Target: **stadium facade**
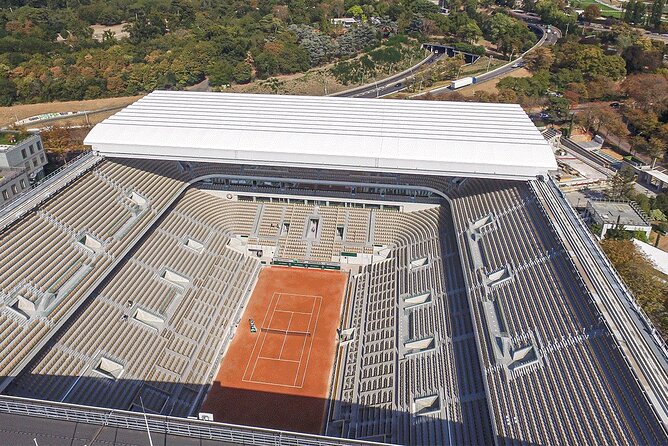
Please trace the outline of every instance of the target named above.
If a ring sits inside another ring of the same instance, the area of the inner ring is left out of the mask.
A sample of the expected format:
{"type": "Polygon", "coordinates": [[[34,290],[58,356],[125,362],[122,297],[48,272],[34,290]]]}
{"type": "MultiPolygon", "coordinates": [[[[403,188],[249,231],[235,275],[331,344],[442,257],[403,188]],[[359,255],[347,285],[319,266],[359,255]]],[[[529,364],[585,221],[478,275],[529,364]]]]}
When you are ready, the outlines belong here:
{"type": "MultiPolygon", "coordinates": [[[[236,326],[263,261],[342,267],[350,272],[329,401],[321,438],[261,430],[263,445],[289,438],[292,444],[343,444],[348,441],[420,444],[666,444],[668,421],[668,373],[666,347],[585,227],[547,173],[556,167],[551,149],[518,106],[504,105],[168,92],[154,92],[95,127],[85,141],[94,151],[0,213],[0,241],[7,261],[0,267],[0,326],[2,337],[0,413],[86,417],[93,422],[119,420],[87,406],[112,409],[131,428],[143,428],[128,411],[148,412],[155,429],[170,432],[158,416],[170,416],[180,435],[187,435],[186,417],[196,415],[236,326]],[[305,228],[315,222],[319,229],[312,237],[305,228]]],[[[194,421],[191,435],[235,442],[259,430],[194,421]]]]}

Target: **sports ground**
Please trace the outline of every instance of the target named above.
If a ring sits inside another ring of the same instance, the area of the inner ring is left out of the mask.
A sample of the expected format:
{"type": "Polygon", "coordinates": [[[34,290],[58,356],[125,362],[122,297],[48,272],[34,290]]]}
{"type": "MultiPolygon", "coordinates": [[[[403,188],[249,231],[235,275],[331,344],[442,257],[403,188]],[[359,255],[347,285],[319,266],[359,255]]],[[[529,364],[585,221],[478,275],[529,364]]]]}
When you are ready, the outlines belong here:
{"type": "Polygon", "coordinates": [[[347,274],[335,271],[281,267],[267,267],[262,270],[231,344],[221,363],[218,373],[201,410],[213,414],[215,421],[267,427],[304,432],[321,433],[337,341],[337,333],[347,278],[347,274]],[[256,332],[251,331],[251,318],[254,322],[256,332]]]}

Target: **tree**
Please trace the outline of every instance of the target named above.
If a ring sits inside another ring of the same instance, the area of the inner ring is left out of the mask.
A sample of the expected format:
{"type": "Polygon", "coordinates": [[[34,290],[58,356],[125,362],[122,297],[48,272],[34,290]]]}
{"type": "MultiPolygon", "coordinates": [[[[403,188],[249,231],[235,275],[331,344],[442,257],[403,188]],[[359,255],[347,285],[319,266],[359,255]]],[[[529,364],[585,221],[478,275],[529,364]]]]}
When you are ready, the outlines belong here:
{"type": "Polygon", "coordinates": [[[14,83],[9,77],[5,76],[0,76],[0,106],[8,106],[12,104],[16,98],[17,92],[16,87],[14,83]]]}
{"type": "Polygon", "coordinates": [[[626,68],[628,73],[641,72],[647,72],[654,71],[661,66],[663,58],[663,52],[655,49],[651,45],[649,50],[646,49],[641,45],[634,44],[634,45],[629,46],[622,51],[622,56],[626,63],[626,68]]]}
{"type": "Polygon", "coordinates": [[[529,47],[532,43],[535,37],[524,24],[513,18],[503,13],[496,13],[485,27],[487,36],[496,43],[497,49],[505,55],[517,52],[529,47]]]}
{"type": "Polygon", "coordinates": [[[523,61],[525,62],[526,66],[530,71],[535,72],[542,70],[549,70],[551,67],[555,59],[552,50],[548,47],[544,46],[537,48],[523,57],[523,61]]]}
{"type": "Polygon", "coordinates": [[[652,159],[652,168],[654,168],[656,163],[657,159],[663,160],[666,153],[667,146],[664,141],[657,137],[651,137],[649,140],[649,145],[648,154],[652,159]]]}
{"type": "Polygon", "coordinates": [[[166,26],[164,21],[160,16],[153,14],[149,17],[144,13],[137,15],[136,19],[128,25],[126,25],[125,29],[129,34],[129,41],[136,44],[165,34],[166,30],[166,26]]]}
{"type": "Polygon", "coordinates": [[[625,165],[610,178],[607,194],[608,198],[615,200],[624,200],[628,199],[633,191],[635,180],[635,174],[632,168],[626,165],[625,165]]]}
{"type": "Polygon", "coordinates": [[[661,20],[663,12],[666,2],[666,0],[653,0],[650,18],[650,23],[655,29],[659,29],[661,25],[661,20]]]}
{"type": "Polygon", "coordinates": [[[347,14],[361,21],[366,21],[366,17],[362,8],[360,5],[353,5],[348,9],[347,14]]]}
{"type": "Polygon", "coordinates": [[[209,81],[212,86],[220,86],[227,85],[231,84],[234,78],[234,66],[230,63],[226,61],[220,61],[215,63],[214,63],[208,68],[207,73],[209,81]]]}
{"type": "Polygon", "coordinates": [[[548,114],[550,114],[552,120],[556,122],[562,122],[568,119],[569,115],[570,107],[570,103],[568,99],[561,97],[550,97],[549,101],[549,105],[547,109],[548,114]]]}
{"type": "Polygon", "coordinates": [[[622,84],[622,89],[631,99],[631,105],[645,111],[650,111],[656,113],[660,113],[668,108],[668,80],[665,76],[657,74],[636,74],[626,78],[622,84]]]}
{"type": "Polygon", "coordinates": [[[644,24],[646,11],[646,6],[643,0],[630,0],[626,3],[623,16],[623,20],[628,23],[632,23],[638,25],[644,24]]]}
{"type": "Polygon", "coordinates": [[[244,84],[250,82],[252,75],[252,71],[251,67],[248,63],[244,62],[240,62],[235,66],[233,73],[233,80],[240,84],[244,84]]]}
{"type": "Polygon", "coordinates": [[[590,22],[596,19],[601,16],[601,10],[599,6],[595,3],[592,3],[586,7],[584,11],[583,16],[586,21],[590,22]]]}
{"type": "Polygon", "coordinates": [[[627,285],[631,290],[639,304],[647,314],[664,339],[668,339],[668,286],[657,275],[653,265],[636,247],[630,240],[602,240],[601,246],[627,285]]]}
{"type": "Polygon", "coordinates": [[[616,55],[606,55],[601,47],[593,45],[584,45],[576,43],[569,43],[562,46],[557,54],[555,65],[561,69],[566,68],[572,70],[578,70],[588,79],[592,79],[601,76],[609,78],[613,80],[621,80],[626,74],[626,64],[624,59],[616,55]]]}
{"type": "MultiPolygon", "coordinates": [[[[482,36],[482,32],[477,23],[473,20],[467,18],[461,25],[455,25],[455,35],[459,38],[466,42],[471,43],[475,43],[482,36]]],[[[457,15],[466,17],[466,14],[461,14],[457,15]]]]}

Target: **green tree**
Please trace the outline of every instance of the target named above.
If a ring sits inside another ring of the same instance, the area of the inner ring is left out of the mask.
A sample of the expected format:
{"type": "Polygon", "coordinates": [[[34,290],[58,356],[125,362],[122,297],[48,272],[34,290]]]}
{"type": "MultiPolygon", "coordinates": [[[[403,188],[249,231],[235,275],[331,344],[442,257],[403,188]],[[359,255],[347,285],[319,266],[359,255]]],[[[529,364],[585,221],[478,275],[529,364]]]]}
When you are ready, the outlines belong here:
{"type": "Polygon", "coordinates": [[[633,191],[635,180],[635,174],[632,168],[625,165],[610,178],[609,184],[606,193],[609,198],[615,200],[624,200],[629,199],[633,191]]]}
{"type": "Polygon", "coordinates": [[[653,0],[650,18],[650,23],[655,29],[659,29],[661,25],[661,20],[663,12],[666,2],[666,0],[653,0]]]}
{"type": "Polygon", "coordinates": [[[221,61],[214,63],[208,67],[207,73],[209,81],[212,86],[219,86],[228,85],[232,83],[234,79],[234,66],[227,61],[221,61]]]}
{"type": "Polygon", "coordinates": [[[560,47],[555,63],[556,67],[574,70],[579,70],[586,78],[590,79],[601,76],[609,78],[613,80],[621,80],[626,74],[626,63],[622,57],[615,55],[606,55],[601,47],[593,45],[585,45],[574,43],[569,43],[560,47]]]}
{"type": "Polygon", "coordinates": [[[233,80],[237,83],[241,84],[245,84],[251,81],[252,71],[251,67],[248,63],[244,62],[239,62],[235,67],[233,73],[233,80]]]}
{"type": "Polygon", "coordinates": [[[0,75],[0,106],[8,106],[12,104],[16,98],[17,94],[16,86],[12,80],[7,76],[0,75]]]}
{"type": "Polygon", "coordinates": [[[531,46],[535,36],[529,30],[526,25],[511,17],[502,13],[496,13],[485,27],[489,38],[496,43],[497,49],[505,55],[518,52],[531,46]]]}
{"type": "Polygon", "coordinates": [[[570,107],[570,103],[568,99],[561,97],[550,97],[549,101],[549,105],[547,111],[550,115],[553,121],[558,122],[562,122],[569,118],[570,107]]]}

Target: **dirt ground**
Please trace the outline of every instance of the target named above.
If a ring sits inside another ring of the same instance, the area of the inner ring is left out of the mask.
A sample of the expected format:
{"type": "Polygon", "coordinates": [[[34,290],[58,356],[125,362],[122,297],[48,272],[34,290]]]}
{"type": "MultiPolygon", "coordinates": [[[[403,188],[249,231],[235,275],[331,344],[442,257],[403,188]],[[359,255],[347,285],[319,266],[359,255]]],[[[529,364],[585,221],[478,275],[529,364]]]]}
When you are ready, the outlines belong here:
{"type": "MultiPolygon", "coordinates": [[[[662,250],[663,251],[668,252],[668,236],[661,236],[660,240],[659,241],[658,248],[662,250]]],[[[654,245],[656,240],[657,234],[656,232],[652,231],[650,234],[650,243],[653,247],[654,245]]]]}
{"type": "Polygon", "coordinates": [[[532,75],[527,69],[521,68],[511,72],[505,76],[491,80],[491,81],[480,84],[474,84],[470,86],[462,88],[457,91],[466,97],[473,97],[476,91],[482,91],[492,93],[497,93],[497,85],[503,77],[529,77],[532,75]]]}
{"type": "Polygon", "coordinates": [[[271,83],[266,80],[257,80],[248,84],[242,85],[233,85],[224,91],[230,92],[253,93],[276,94],[307,95],[321,96],[325,94],[329,94],[353,88],[357,85],[343,85],[337,82],[335,78],[329,74],[327,70],[319,69],[302,73],[273,77],[278,81],[273,89],[271,83]]]}
{"type": "MultiPolygon", "coordinates": [[[[45,113],[74,111],[95,110],[112,107],[117,107],[129,105],[143,96],[128,96],[126,97],[111,98],[77,101],[54,102],[33,104],[16,105],[8,107],[0,107],[0,126],[5,126],[13,124],[17,120],[24,119],[33,116],[45,113]]],[[[70,120],[64,120],[60,121],[54,121],[59,125],[70,120]]]]}
{"type": "Polygon", "coordinates": [[[611,149],[607,148],[603,148],[599,151],[617,160],[623,160],[624,158],[623,156],[611,149]]]}
{"type": "Polygon", "coordinates": [[[280,267],[269,267],[263,269],[235,334],[201,410],[213,414],[215,421],[319,434],[322,430],[337,343],[337,335],[348,274],[336,271],[280,267]],[[257,330],[252,333],[250,319],[257,330]]]}
{"type": "Polygon", "coordinates": [[[89,26],[93,31],[93,39],[100,41],[102,41],[104,32],[108,30],[113,32],[115,34],[115,38],[118,40],[129,37],[129,33],[123,30],[127,23],[122,23],[120,24],[107,26],[107,25],[96,24],[89,26]]]}

